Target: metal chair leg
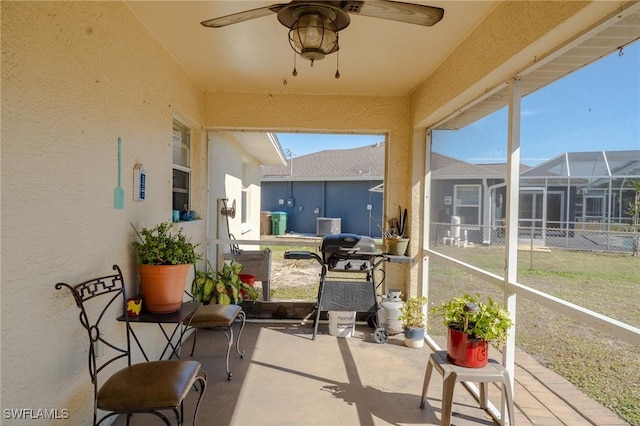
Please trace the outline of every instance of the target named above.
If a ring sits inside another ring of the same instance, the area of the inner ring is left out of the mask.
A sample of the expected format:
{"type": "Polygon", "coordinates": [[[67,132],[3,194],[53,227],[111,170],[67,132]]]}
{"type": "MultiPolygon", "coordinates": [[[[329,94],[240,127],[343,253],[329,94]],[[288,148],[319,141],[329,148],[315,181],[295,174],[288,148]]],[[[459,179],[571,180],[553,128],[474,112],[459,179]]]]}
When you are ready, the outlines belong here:
{"type": "Polygon", "coordinates": [[[241,311],[238,315],[238,320],[239,318],[241,322],[241,326],[236,340],[236,350],[241,359],[244,357],[245,351],[243,350],[241,351],[239,346],[242,333],[245,326],[246,319],[246,315],[244,311],[241,311]]]}
{"type": "Polygon", "coordinates": [[[200,374],[196,379],[197,382],[198,380],[201,384],[201,390],[195,407],[193,421],[193,426],[196,426],[197,415],[198,413],[200,403],[203,396],[205,392],[207,383],[207,378],[206,371],[205,371],[201,369],[200,374]]]}
{"type": "Polygon", "coordinates": [[[224,333],[227,340],[228,345],[226,355],[226,368],[228,379],[229,380],[231,380],[232,374],[230,371],[229,362],[229,357],[231,348],[233,344],[233,333],[232,324],[230,324],[228,328],[228,333],[226,330],[224,333]]]}
{"type": "Polygon", "coordinates": [[[194,328],[193,335],[193,342],[191,351],[190,356],[193,356],[196,343],[197,335],[198,328],[194,328]]]}

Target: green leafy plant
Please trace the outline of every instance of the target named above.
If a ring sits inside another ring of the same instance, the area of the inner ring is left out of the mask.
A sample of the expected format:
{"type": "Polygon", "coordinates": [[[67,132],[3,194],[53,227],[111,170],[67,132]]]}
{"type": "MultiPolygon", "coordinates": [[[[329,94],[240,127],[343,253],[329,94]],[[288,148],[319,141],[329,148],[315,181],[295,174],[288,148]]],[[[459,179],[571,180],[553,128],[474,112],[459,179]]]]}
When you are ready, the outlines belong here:
{"type": "Polygon", "coordinates": [[[633,201],[630,201],[625,211],[631,218],[628,230],[634,233],[632,240],[632,256],[638,256],[640,249],[640,179],[632,182],[634,189],[635,196],[633,201]]]}
{"type": "Polygon", "coordinates": [[[477,339],[483,339],[492,343],[497,347],[502,347],[506,343],[507,333],[508,329],[513,325],[509,312],[505,310],[496,302],[492,298],[488,297],[488,303],[481,303],[479,295],[471,295],[465,294],[464,296],[451,299],[432,309],[432,314],[437,317],[442,317],[444,325],[466,333],[471,337],[477,339]]]}
{"type": "Polygon", "coordinates": [[[216,272],[207,258],[207,271],[196,271],[192,282],[191,291],[192,296],[198,301],[206,305],[210,303],[213,297],[216,283],[216,272]]]}
{"type": "Polygon", "coordinates": [[[258,291],[251,286],[241,281],[239,274],[242,271],[243,265],[234,261],[223,265],[222,271],[216,272],[208,260],[207,261],[208,271],[197,271],[194,279],[192,283],[192,294],[196,299],[204,304],[209,304],[212,300],[216,303],[221,304],[239,304],[243,299],[243,293],[248,295],[250,300],[255,301],[258,296],[258,291]]]}
{"type": "Polygon", "coordinates": [[[199,245],[190,242],[180,229],[176,232],[171,231],[172,225],[170,222],[166,222],[149,229],[144,227],[138,235],[141,241],[135,241],[131,243],[135,250],[138,264],[161,265],[195,264],[202,256],[195,251],[199,245]]]}
{"type": "Polygon", "coordinates": [[[398,318],[403,324],[404,328],[425,328],[427,317],[424,307],[428,300],[426,296],[418,296],[420,297],[409,298],[400,308],[400,315],[398,318]]]}

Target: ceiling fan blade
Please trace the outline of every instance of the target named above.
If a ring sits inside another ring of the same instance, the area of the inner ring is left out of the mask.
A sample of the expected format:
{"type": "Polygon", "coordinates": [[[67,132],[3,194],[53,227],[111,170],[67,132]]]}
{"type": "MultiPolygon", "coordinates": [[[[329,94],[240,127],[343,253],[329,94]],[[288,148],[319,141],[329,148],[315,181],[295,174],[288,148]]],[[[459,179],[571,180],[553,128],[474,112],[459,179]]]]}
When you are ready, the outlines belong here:
{"type": "Polygon", "coordinates": [[[347,9],[350,14],[358,14],[363,16],[374,17],[384,19],[425,26],[431,26],[439,22],[444,17],[444,9],[438,7],[393,1],[389,0],[382,0],[378,1],[350,2],[347,3],[360,3],[359,7],[356,7],[347,9]]]}
{"type": "Polygon", "coordinates": [[[250,20],[276,13],[285,6],[288,4],[284,3],[282,4],[274,4],[272,5],[240,12],[220,17],[211,19],[201,22],[201,25],[208,27],[217,28],[250,20]]]}

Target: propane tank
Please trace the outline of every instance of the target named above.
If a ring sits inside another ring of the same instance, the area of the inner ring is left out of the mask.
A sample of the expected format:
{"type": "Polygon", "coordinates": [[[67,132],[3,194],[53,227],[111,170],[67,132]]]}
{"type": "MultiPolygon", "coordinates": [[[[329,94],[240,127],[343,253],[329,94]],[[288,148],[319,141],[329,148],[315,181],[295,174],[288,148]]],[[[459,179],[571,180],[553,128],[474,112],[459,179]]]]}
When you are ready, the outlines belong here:
{"type": "Polygon", "coordinates": [[[378,318],[381,326],[385,328],[389,334],[398,334],[403,332],[402,322],[398,319],[401,313],[400,310],[403,304],[401,297],[402,293],[400,290],[390,289],[386,296],[382,296],[383,300],[380,306],[378,318]]]}

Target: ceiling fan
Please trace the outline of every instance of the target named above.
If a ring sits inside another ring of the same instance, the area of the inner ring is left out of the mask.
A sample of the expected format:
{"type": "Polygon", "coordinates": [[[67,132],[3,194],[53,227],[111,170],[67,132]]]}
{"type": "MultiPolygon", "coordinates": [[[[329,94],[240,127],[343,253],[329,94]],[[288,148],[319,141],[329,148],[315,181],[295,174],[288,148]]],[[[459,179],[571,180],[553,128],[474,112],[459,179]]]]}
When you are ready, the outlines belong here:
{"type": "MultiPolygon", "coordinates": [[[[315,1],[293,0],[288,3],[281,3],[244,11],[200,22],[205,27],[218,28],[239,23],[276,13],[279,22],[289,29],[289,41],[293,50],[302,57],[311,61],[312,67],[315,60],[323,59],[327,55],[338,51],[338,32],[350,25],[350,15],[358,15],[383,19],[424,26],[431,26],[437,23],[443,18],[444,12],[442,8],[424,5],[386,0],[366,1],[349,0],[345,1],[315,1]]],[[[293,76],[298,75],[294,65],[293,76]]],[[[336,78],[339,78],[339,72],[336,72],[336,78]]]]}
{"type": "Polygon", "coordinates": [[[278,19],[285,27],[290,28],[297,19],[306,14],[316,12],[325,13],[335,21],[337,21],[338,31],[347,27],[350,22],[349,14],[353,14],[384,19],[425,26],[432,26],[442,19],[444,12],[442,8],[423,5],[386,0],[370,1],[357,1],[353,0],[343,1],[316,1],[294,0],[289,3],[281,3],[244,11],[208,20],[202,22],[202,26],[217,28],[246,21],[276,13],[278,19]]]}

